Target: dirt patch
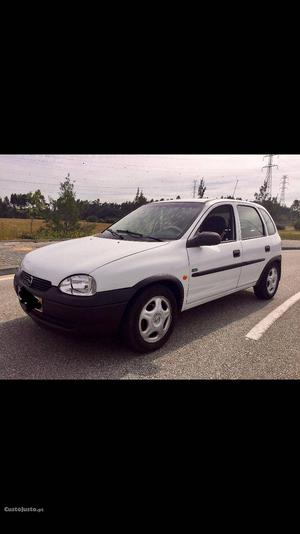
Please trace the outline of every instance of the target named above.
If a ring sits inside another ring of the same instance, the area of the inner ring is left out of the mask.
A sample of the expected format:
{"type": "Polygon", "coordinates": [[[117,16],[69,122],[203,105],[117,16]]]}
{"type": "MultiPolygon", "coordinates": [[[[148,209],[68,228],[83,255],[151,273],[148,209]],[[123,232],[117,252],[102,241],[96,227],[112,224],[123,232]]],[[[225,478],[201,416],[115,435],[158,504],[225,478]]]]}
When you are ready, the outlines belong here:
{"type": "Polygon", "coordinates": [[[14,247],[14,251],[17,252],[29,252],[33,250],[33,248],[31,247],[14,247]]]}

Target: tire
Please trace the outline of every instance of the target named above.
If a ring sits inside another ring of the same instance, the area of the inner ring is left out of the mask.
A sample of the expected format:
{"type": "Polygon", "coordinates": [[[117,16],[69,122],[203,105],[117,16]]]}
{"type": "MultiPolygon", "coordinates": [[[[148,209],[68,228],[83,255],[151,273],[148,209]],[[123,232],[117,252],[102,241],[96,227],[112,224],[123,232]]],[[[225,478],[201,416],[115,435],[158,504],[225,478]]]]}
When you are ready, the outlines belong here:
{"type": "Polygon", "coordinates": [[[145,353],[155,351],[164,345],[172,334],[178,313],[178,309],[176,299],[172,291],[167,287],[161,284],[156,284],[147,288],[141,293],[130,303],[121,328],[121,334],[123,339],[127,346],[136,352],[145,353]]]}
{"type": "Polygon", "coordinates": [[[273,298],[277,291],[279,283],[280,275],[279,266],[277,262],[273,262],[263,274],[258,284],[253,288],[255,294],[257,298],[261,299],[265,299],[267,300],[273,298]]]}

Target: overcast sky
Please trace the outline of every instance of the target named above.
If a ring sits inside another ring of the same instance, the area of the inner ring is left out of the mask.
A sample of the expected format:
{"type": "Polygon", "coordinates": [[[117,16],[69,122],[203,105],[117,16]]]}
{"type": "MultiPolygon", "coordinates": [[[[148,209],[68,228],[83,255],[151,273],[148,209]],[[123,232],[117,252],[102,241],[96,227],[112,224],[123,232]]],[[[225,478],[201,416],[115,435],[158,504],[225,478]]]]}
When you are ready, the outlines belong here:
{"type": "MultiPolygon", "coordinates": [[[[263,155],[60,155],[0,155],[0,197],[8,196],[12,193],[25,193],[39,188],[47,199],[49,195],[56,199],[60,183],[68,173],[75,182],[75,188],[78,198],[92,200],[99,198],[103,202],[132,200],[139,186],[148,199],[175,198],[178,194],[183,198],[192,198],[193,180],[204,177],[207,188],[205,196],[216,197],[233,193],[236,180],[239,180],[235,195],[252,201],[255,193],[263,182],[266,170],[261,171],[262,166],[267,164],[267,157],[263,162],[263,155]]],[[[300,199],[300,155],[279,155],[274,157],[273,163],[278,164],[279,169],[273,168],[273,196],[279,195],[280,179],[285,173],[289,178],[289,184],[286,194],[286,201],[289,206],[295,198],[300,199]]]]}

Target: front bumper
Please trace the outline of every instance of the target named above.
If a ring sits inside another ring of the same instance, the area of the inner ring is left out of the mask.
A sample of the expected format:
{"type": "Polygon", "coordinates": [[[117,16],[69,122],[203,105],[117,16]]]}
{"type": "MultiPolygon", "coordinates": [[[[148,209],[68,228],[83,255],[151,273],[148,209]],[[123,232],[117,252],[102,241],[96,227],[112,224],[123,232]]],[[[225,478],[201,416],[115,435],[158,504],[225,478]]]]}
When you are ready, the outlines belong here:
{"type": "Polygon", "coordinates": [[[118,331],[123,316],[131,293],[129,289],[123,289],[111,291],[105,291],[90,297],[79,297],[63,294],[58,288],[53,286],[45,291],[30,288],[23,280],[20,271],[14,276],[14,287],[17,294],[20,288],[23,292],[23,302],[20,301],[21,308],[34,320],[42,325],[65,331],[84,333],[112,334],[118,331]],[[35,307],[34,297],[38,297],[42,299],[42,312],[35,307]]]}

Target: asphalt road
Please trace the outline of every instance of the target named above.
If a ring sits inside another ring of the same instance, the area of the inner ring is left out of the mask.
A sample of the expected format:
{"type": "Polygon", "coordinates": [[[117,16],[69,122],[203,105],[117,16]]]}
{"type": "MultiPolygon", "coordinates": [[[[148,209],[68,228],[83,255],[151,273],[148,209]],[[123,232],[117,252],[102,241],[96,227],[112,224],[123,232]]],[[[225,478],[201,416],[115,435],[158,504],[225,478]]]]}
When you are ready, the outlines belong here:
{"type": "Polygon", "coordinates": [[[138,355],[123,347],[119,339],[79,339],[39,328],[21,309],[13,289],[12,277],[0,277],[0,378],[9,379],[174,379],[263,379],[300,378],[300,299],[256,341],[246,338],[247,333],[261,320],[290,297],[300,291],[300,251],[283,251],[283,274],[278,292],[272,301],[259,301],[251,290],[243,291],[182,313],[172,336],[167,345],[155,353],[138,355]]]}

